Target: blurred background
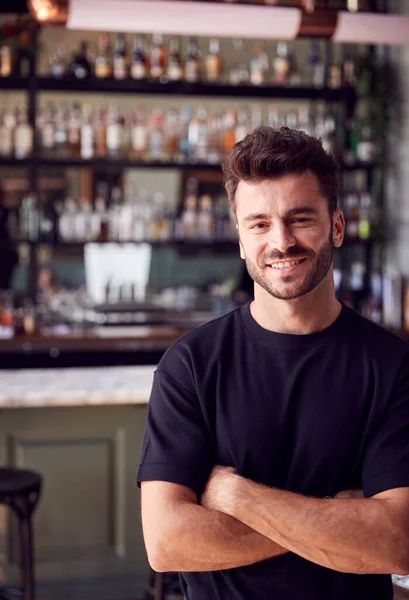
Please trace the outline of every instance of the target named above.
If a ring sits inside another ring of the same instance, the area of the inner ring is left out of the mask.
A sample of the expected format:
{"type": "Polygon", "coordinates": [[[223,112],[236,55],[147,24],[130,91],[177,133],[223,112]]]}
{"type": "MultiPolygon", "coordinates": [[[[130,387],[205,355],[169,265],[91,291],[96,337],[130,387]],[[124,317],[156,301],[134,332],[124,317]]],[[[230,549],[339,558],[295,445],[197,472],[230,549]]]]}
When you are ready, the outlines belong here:
{"type": "MultiPolygon", "coordinates": [[[[341,167],[340,204],[347,220],[345,243],[334,253],[336,296],[370,319],[409,340],[409,44],[408,3],[403,0],[197,2],[184,0],[186,20],[179,28],[166,12],[175,3],[163,1],[163,10],[151,15],[155,29],[144,22],[150,1],[106,2],[103,9],[96,0],[2,0],[0,8],[0,401],[4,416],[0,429],[0,454],[3,464],[34,468],[44,476],[44,493],[37,512],[35,549],[38,597],[147,598],[146,583],[148,576],[132,479],[137,466],[152,372],[166,348],[184,332],[249,300],[253,289],[239,256],[236,231],[222,183],[221,163],[233,145],[260,124],[301,129],[322,139],[324,147],[336,155],[341,167]],[[237,11],[245,7],[262,12],[279,33],[258,36],[251,18],[247,23],[237,11]],[[302,10],[302,22],[288,35],[275,11],[282,7],[302,10]],[[356,20],[345,39],[334,34],[341,12],[356,20]],[[214,4],[225,9],[228,36],[211,15],[214,4]],[[189,31],[188,13],[198,4],[204,7],[201,20],[189,31]],[[390,13],[401,16],[408,39],[386,20],[390,13]],[[367,15],[382,32],[380,44],[368,32],[367,15]]],[[[1,512],[4,578],[15,576],[16,557],[14,524],[1,512]]]]}

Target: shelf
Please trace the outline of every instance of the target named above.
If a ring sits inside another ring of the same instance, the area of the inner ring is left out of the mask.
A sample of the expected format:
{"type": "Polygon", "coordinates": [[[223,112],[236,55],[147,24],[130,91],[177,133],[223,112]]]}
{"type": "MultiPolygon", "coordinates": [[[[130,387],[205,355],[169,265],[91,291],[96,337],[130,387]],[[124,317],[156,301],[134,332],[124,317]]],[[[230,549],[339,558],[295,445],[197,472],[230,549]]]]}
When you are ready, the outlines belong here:
{"type": "Polygon", "coordinates": [[[29,79],[24,77],[12,76],[14,77],[0,77],[0,90],[28,90],[29,83],[29,79]]]}
{"type": "Polygon", "coordinates": [[[37,80],[38,90],[59,92],[118,93],[156,95],[176,95],[199,96],[228,97],[302,99],[321,99],[329,101],[336,101],[345,97],[348,92],[348,88],[331,89],[327,87],[323,88],[318,88],[306,86],[295,87],[273,86],[232,85],[221,83],[214,83],[162,82],[128,79],[124,80],[89,78],[80,80],[74,79],[56,79],[49,77],[39,77],[37,80]]]}
{"type": "Polygon", "coordinates": [[[113,240],[105,242],[59,242],[55,244],[45,241],[29,241],[19,240],[19,243],[28,243],[33,246],[44,245],[48,245],[57,250],[65,250],[82,249],[88,243],[95,243],[103,245],[112,244],[116,245],[131,244],[138,244],[147,243],[156,248],[165,248],[170,247],[175,248],[183,253],[199,252],[209,250],[223,253],[228,252],[238,252],[238,242],[231,240],[220,241],[214,240],[178,240],[156,241],[142,240],[144,241],[115,241],[113,240]]]}
{"type": "MultiPolygon", "coordinates": [[[[101,158],[83,159],[79,157],[60,158],[51,156],[37,157],[22,159],[17,159],[13,157],[0,157],[0,167],[5,166],[27,166],[34,165],[39,168],[42,167],[61,167],[101,169],[116,168],[120,169],[129,168],[170,169],[176,169],[185,170],[190,169],[216,172],[221,170],[220,163],[186,162],[146,161],[129,158],[101,158]]],[[[381,166],[377,163],[368,163],[358,162],[351,164],[340,163],[341,170],[350,172],[359,170],[370,171],[381,166]]]]}

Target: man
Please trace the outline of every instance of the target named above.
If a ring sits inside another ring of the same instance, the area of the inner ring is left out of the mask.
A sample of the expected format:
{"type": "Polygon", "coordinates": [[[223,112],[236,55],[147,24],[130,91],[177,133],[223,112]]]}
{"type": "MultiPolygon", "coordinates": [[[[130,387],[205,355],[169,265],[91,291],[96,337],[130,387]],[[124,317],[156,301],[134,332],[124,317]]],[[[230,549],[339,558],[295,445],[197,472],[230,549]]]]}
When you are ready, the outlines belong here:
{"type": "Polygon", "coordinates": [[[279,131],[261,126],[233,148],[224,166],[225,186],[236,217],[241,255],[254,282],[254,301],[185,335],[166,352],[155,373],[138,481],[142,487],[142,519],[148,558],[155,571],[181,571],[183,591],[188,600],[387,600],[393,597],[390,573],[406,574],[409,570],[409,345],[335,300],[333,277],[333,247],[341,247],[345,229],[344,216],[337,207],[338,187],[337,163],[314,137],[284,127],[279,131]]]}

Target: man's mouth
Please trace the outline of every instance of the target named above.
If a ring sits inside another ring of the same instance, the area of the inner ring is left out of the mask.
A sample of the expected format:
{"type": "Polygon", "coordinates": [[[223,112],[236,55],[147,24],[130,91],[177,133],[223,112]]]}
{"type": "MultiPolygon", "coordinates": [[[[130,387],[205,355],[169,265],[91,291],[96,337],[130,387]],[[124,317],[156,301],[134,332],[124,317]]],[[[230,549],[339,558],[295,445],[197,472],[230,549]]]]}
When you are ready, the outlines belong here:
{"type": "Polygon", "coordinates": [[[287,260],[283,261],[279,261],[272,263],[268,266],[276,270],[288,269],[300,264],[306,260],[306,258],[301,258],[299,259],[287,260]]]}

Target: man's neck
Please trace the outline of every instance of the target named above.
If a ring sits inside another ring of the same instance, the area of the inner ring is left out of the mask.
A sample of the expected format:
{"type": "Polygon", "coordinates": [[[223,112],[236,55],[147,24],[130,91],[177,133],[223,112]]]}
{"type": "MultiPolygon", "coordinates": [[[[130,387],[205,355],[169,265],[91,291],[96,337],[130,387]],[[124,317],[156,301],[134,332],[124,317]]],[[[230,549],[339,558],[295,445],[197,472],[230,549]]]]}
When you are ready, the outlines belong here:
{"type": "Polygon", "coordinates": [[[279,333],[304,335],[324,330],[330,326],[338,317],[342,308],[341,303],[336,299],[333,286],[318,287],[309,294],[293,300],[278,300],[256,285],[255,290],[255,298],[250,307],[251,314],[257,323],[264,328],[279,333]]]}

